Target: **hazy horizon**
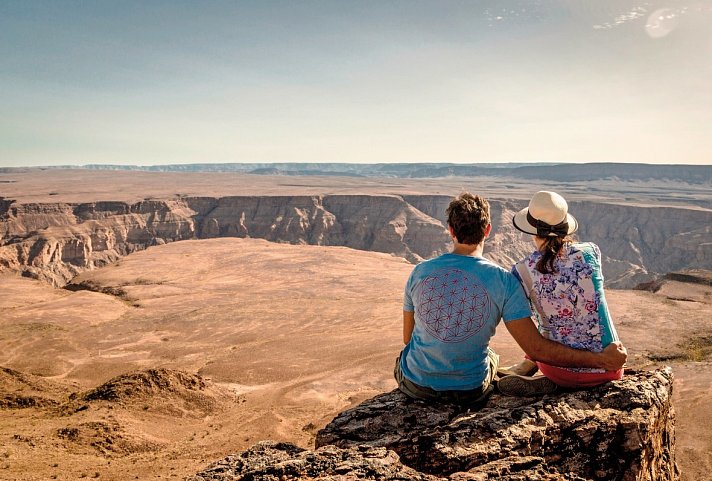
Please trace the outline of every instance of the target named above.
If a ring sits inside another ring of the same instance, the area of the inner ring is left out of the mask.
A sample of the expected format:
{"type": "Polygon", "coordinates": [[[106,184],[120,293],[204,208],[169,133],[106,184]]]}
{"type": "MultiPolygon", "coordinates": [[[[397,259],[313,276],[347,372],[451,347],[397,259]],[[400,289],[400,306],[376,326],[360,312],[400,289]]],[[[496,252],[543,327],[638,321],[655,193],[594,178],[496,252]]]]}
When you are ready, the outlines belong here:
{"type": "Polygon", "coordinates": [[[521,166],[546,166],[569,165],[637,165],[685,167],[712,167],[712,164],[672,163],[626,162],[548,162],[544,161],[516,162],[416,162],[306,162],[299,161],[267,162],[195,162],[187,161],[185,162],[146,163],[108,163],[58,164],[17,165],[0,165],[0,169],[39,169],[43,168],[54,169],[103,169],[110,170],[114,168],[134,168],[138,170],[156,168],[162,168],[196,166],[229,166],[233,165],[256,166],[277,166],[288,165],[313,167],[318,166],[330,166],[347,165],[360,166],[395,165],[450,166],[475,166],[511,168],[521,166]]]}
{"type": "Polygon", "coordinates": [[[599,162],[710,165],[712,161],[709,127],[712,123],[712,1],[553,0],[453,1],[336,2],[128,1],[118,3],[38,0],[0,3],[0,167],[106,164],[145,166],[171,164],[228,163],[582,163],[599,162]]]}

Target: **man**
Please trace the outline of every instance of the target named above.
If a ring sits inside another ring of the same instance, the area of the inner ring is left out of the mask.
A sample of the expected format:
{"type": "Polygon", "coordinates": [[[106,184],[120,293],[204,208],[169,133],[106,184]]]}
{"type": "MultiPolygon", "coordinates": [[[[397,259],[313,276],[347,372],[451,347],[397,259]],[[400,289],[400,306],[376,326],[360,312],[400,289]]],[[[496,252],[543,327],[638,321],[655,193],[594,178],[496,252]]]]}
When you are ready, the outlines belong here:
{"type": "Polygon", "coordinates": [[[499,320],[503,319],[510,334],[531,359],[556,366],[575,367],[592,367],[614,370],[621,368],[627,359],[626,349],[619,343],[611,343],[600,353],[573,349],[546,339],[540,335],[532,319],[529,303],[519,282],[513,274],[482,257],[485,240],[491,230],[488,201],[464,192],[452,201],[447,208],[448,229],[454,244],[452,252],[424,262],[414,268],[405,287],[403,322],[403,340],[406,345],[396,363],[394,373],[400,389],[409,396],[418,399],[476,405],[486,399],[493,389],[491,385],[498,369],[499,357],[488,347],[499,320]]]}

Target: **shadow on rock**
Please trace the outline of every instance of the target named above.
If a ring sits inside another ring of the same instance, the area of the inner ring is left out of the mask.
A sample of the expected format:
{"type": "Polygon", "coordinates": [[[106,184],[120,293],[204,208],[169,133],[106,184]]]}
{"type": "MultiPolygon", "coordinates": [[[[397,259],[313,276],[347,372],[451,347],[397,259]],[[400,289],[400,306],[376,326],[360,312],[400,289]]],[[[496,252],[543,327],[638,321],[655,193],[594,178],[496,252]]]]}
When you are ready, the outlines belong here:
{"type": "Polygon", "coordinates": [[[448,479],[452,481],[599,480],[673,481],[680,478],[674,457],[674,412],[671,400],[673,378],[671,368],[654,371],[631,371],[621,380],[588,390],[566,392],[541,398],[510,398],[494,394],[482,410],[471,413],[450,405],[431,405],[410,399],[397,390],[378,396],[342,413],[317,434],[316,451],[304,450],[290,444],[267,442],[261,443],[240,454],[227,457],[188,479],[192,481],[245,480],[281,481],[302,479],[359,480],[427,480],[448,479]]]}

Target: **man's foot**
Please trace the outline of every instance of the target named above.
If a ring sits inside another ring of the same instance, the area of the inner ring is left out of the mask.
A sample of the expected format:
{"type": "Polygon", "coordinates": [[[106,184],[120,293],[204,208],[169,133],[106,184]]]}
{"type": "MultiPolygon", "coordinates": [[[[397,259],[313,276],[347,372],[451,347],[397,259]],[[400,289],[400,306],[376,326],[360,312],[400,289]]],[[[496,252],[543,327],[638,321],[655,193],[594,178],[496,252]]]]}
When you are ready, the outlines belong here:
{"type": "Polygon", "coordinates": [[[500,378],[511,375],[530,376],[534,375],[538,370],[537,363],[528,359],[524,359],[520,363],[510,366],[497,369],[497,374],[500,378]]]}
{"type": "Polygon", "coordinates": [[[556,384],[545,376],[524,376],[513,374],[501,378],[497,383],[498,390],[503,394],[511,396],[525,397],[536,396],[555,392],[559,388],[556,384]]]}

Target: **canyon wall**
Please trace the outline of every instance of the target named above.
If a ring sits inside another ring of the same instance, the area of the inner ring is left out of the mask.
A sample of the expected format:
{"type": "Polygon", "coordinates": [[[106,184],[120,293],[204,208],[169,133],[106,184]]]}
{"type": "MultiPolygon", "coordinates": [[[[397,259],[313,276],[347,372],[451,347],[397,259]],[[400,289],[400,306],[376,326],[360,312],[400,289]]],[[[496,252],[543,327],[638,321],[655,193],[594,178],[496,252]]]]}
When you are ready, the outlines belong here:
{"type": "MultiPolygon", "coordinates": [[[[228,236],[260,238],[275,242],[339,246],[394,254],[414,263],[446,251],[451,246],[445,227],[445,209],[451,197],[427,195],[317,195],[313,196],[265,196],[185,197],[162,200],[146,200],[134,203],[115,202],[22,204],[0,197],[0,271],[12,271],[62,286],[80,272],[106,265],[132,252],[168,242],[228,236]]],[[[643,207],[592,202],[572,202],[570,209],[580,222],[579,239],[597,242],[604,255],[604,272],[609,287],[630,287],[666,272],[691,268],[712,268],[712,210],[669,207],[643,207]]],[[[531,252],[531,239],[512,228],[511,219],[516,211],[526,206],[524,201],[490,199],[493,233],[486,245],[485,256],[506,267],[531,252]]]]}

